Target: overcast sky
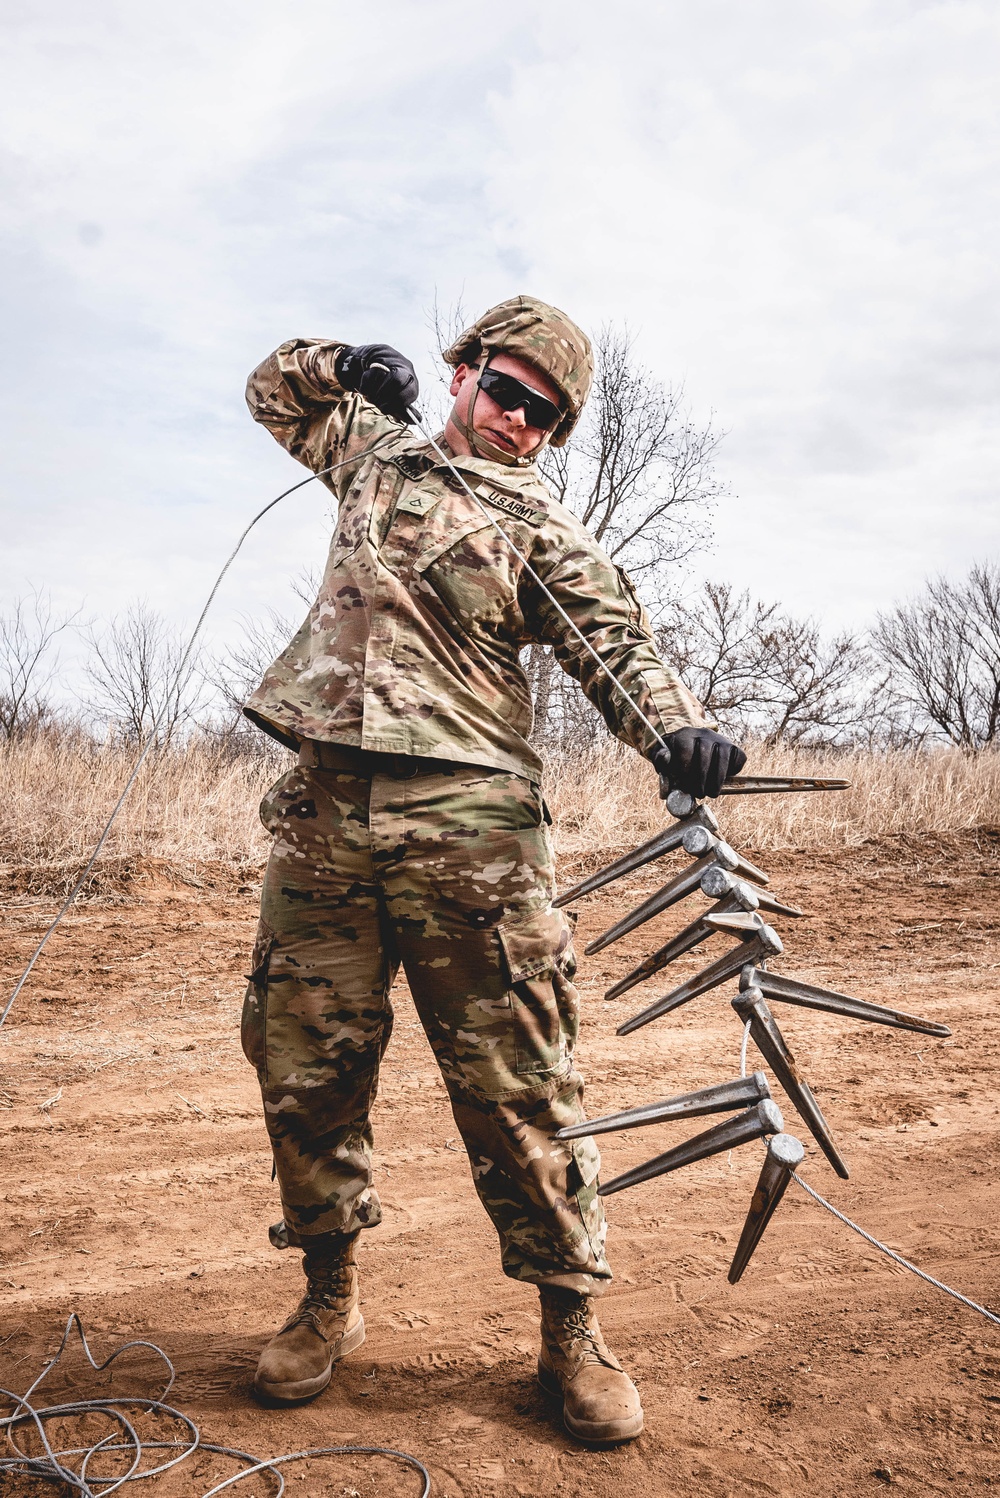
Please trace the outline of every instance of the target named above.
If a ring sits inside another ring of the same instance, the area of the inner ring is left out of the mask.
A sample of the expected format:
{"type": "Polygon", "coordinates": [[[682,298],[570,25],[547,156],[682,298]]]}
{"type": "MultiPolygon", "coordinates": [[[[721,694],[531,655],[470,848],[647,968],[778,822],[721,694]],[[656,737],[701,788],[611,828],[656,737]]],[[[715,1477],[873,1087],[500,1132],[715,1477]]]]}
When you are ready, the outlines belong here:
{"type": "MultiPolygon", "coordinates": [[[[47,587],[58,604],[105,617],[140,595],[182,625],[192,620],[245,518],[298,475],[294,464],[247,416],[242,393],[247,371],[286,336],[327,336],[396,344],[432,379],[428,309],[461,298],[472,312],[522,290],[559,304],[586,328],[627,319],[643,360],[666,381],[684,384],[693,416],[726,428],[719,467],[733,494],[717,511],[715,548],[697,567],[834,625],[860,624],[932,573],[1000,553],[997,471],[1000,6],[959,0],[702,0],[692,3],[492,0],[171,1],[5,2],[0,96],[6,365],[2,603],[30,583],[47,587]]],[[[328,522],[324,493],[315,485],[292,497],[255,532],[220,596],[213,632],[231,638],[241,615],[290,608],[289,578],[323,559],[328,522]]]]}

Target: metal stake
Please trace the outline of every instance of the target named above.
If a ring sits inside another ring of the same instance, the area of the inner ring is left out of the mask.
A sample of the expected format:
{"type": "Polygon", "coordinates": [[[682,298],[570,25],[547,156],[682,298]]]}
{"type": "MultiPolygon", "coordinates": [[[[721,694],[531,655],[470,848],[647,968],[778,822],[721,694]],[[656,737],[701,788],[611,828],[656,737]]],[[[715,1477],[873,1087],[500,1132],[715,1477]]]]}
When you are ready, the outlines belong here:
{"type": "Polygon", "coordinates": [[[758,1180],[744,1226],[728,1274],[728,1280],[732,1285],[738,1282],[784,1194],[793,1173],[804,1157],[804,1147],[798,1139],[786,1133],[778,1133],[767,1141],[767,1155],[758,1180]]]}
{"type": "Polygon", "coordinates": [[[751,1036],[838,1176],[849,1180],[849,1170],[836,1148],[829,1128],[818,1103],[807,1083],[800,1076],[792,1053],[785,1042],[759,988],[749,987],[732,1000],[732,1007],[745,1025],[749,1019],[751,1036]]]}
{"type": "Polygon", "coordinates": [[[793,977],[755,969],[741,976],[741,989],[756,985],[767,998],[786,1003],[833,1013],[856,1019],[940,1037],[950,1036],[952,1032],[946,1025],[919,1018],[910,1014],[860,1000],[804,982],[793,977]]]}
{"type": "Polygon", "coordinates": [[[570,1126],[557,1132],[553,1137],[561,1141],[632,1128],[674,1119],[694,1117],[743,1108],[769,1098],[771,1093],[764,1073],[759,1071],[747,1077],[697,1090],[668,1099],[570,1126]]]}
{"type": "Polygon", "coordinates": [[[599,1195],[606,1196],[718,1153],[724,1152],[767,1135],[781,1132],[783,1125],[781,1113],[774,1102],[766,1099],[736,1118],[727,1120],[599,1187],[599,1195]]]}
{"type": "Polygon", "coordinates": [[[762,962],[784,950],[780,939],[770,926],[765,926],[690,979],[616,1029],[618,1035],[628,1034],[733,977],[748,963],[762,962]]]}
{"type": "Polygon", "coordinates": [[[555,907],[563,907],[636,869],[660,858],[680,847],[685,832],[695,826],[701,826],[711,833],[718,832],[718,823],[710,808],[698,805],[692,801],[692,810],[676,823],[659,833],[632,852],[623,856],[558,897],[553,903],[555,907]]]}

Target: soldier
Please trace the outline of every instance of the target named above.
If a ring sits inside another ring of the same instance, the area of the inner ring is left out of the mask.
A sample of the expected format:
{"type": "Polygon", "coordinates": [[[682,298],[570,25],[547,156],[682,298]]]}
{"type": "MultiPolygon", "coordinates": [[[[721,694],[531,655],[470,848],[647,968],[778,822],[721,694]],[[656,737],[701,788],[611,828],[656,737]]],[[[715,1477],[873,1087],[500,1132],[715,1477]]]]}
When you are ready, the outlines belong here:
{"type": "Polygon", "coordinates": [[[411,361],[387,346],[298,339],[285,343],[254,372],[247,388],[251,414],[337,495],[340,509],[323,581],[309,616],[245,706],[249,719],[297,752],[299,762],[266,794],[260,816],[273,837],[242,1027],[243,1048],[259,1076],[284,1216],[271,1241],[303,1249],[307,1294],[261,1355],[254,1388],[265,1399],[287,1403],[311,1399],[329,1384],[333,1363],[364,1341],[355,1256],[357,1234],[382,1220],[372,1179],[370,1111],[393,1019],[389,993],[400,962],[442,1075],[479,1195],[498,1232],[504,1273],[540,1287],[540,1383],[562,1400],[565,1425],[594,1445],[632,1439],[643,1429],[638,1392],[604,1342],[591,1302],[610,1283],[594,1141],[554,1142],[556,1130],[583,1119],[581,1078],[573,1063],[579,1013],[570,918],[552,906],[555,872],[538,756],[529,743],[532,700],[518,654],[527,642],[547,642],[620,738],[663,767],[653,724],[669,745],[671,779],[698,795],[715,793],[745,762],[741,751],[712,730],[696,700],[656,654],[647,617],[629,580],[543,484],[534,462],[547,444],[563,445],[578,420],[593,379],[591,342],[561,311],[521,295],[486,312],[447,352],[454,405],[441,438],[452,461],[486,506],[486,514],[406,422],[419,389],[411,361]],[[639,707],[629,708],[564,621],[555,599],[639,707]],[[546,586],[541,590],[492,524],[494,516],[546,586]]]}

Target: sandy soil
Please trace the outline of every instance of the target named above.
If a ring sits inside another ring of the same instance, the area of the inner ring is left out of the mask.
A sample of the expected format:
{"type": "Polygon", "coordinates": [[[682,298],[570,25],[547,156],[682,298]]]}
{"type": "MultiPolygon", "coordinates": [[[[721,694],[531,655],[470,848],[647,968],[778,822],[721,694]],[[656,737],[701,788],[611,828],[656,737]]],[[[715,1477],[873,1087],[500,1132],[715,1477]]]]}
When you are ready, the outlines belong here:
{"type": "MultiPolygon", "coordinates": [[[[376,1116],[378,1177],[388,1221],[363,1238],[363,1299],[369,1339],[314,1405],[291,1411],[259,1410],[248,1394],[256,1352],[299,1295],[298,1255],[271,1250],[265,1228],[280,1215],[252,1076],[238,1048],[237,1021],[254,919],[254,888],[203,874],[200,887],[162,869],[135,873],[123,899],[90,902],[65,921],[3,1034],[0,1112],[6,1131],[1,1277],[0,1385],[24,1389],[55,1346],[69,1310],[78,1309],[102,1354],[133,1334],[161,1343],[179,1368],[173,1400],[199,1422],[205,1439],[268,1453],[347,1442],[403,1447],[427,1461],[437,1498],[528,1495],[864,1495],[884,1492],[974,1494],[999,1481],[1000,1341],[994,1326],[891,1264],[793,1187],[740,1286],[729,1288],[725,1274],[760,1164],[756,1146],[610,1199],[615,1283],[601,1310],[609,1340],[642,1386],[648,1431],[636,1444],[601,1454],[574,1446],[534,1381],[534,1295],[500,1276],[491,1227],[478,1206],[433,1061],[403,988],[376,1116]]],[[[786,1008],[780,1019],[853,1167],[843,1184],[811,1149],[802,1173],[852,1217],[932,1273],[988,1305],[1000,1302],[996,1177],[999,963],[996,842],[986,838],[874,848],[818,861],[795,853],[767,859],[775,890],[813,912],[805,921],[780,923],[787,946],[778,968],[948,1022],[955,1037],[943,1042],[786,1008]]],[[[723,989],[625,1040],[613,1027],[641,1006],[637,992],[610,1006],[601,999],[606,985],[691,915],[661,919],[580,967],[586,1008],[580,1051],[593,1115],[736,1075],[740,1034],[723,989]]],[[[289,1471],[292,1494],[416,1494],[417,1479],[382,1462],[347,1459],[289,1471]]],[[[5,991],[51,914],[50,902],[27,904],[14,879],[3,916],[5,991]]],[[[581,933],[589,938],[660,882],[650,871],[581,905],[581,933]]],[[[677,1127],[606,1136],[604,1178],[676,1141],[677,1127]]],[[[233,1468],[206,1455],[156,1492],[193,1495],[233,1468]]],[[[142,1354],[127,1354],[113,1386],[155,1391],[155,1366],[142,1354]]],[[[96,1385],[74,1353],[52,1382],[82,1398],[96,1385]]],[[[262,1498],[274,1489],[257,1479],[234,1490],[262,1498]]],[[[24,1480],[3,1493],[34,1491],[24,1480]]]]}

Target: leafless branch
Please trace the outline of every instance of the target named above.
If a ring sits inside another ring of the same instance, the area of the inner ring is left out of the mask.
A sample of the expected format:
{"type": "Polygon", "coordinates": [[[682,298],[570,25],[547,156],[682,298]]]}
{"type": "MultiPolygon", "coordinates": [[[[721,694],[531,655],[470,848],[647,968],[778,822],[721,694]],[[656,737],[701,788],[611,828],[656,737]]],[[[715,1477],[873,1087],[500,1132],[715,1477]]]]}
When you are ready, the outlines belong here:
{"type": "Polygon", "coordinates": [[[542,461],[543,472],[559,499],[579,516],[613,559],[633,576],[651,582],[658,572],[691,556],[705,544],[710,532],[709,513],[724,487],[713,469],[721,434],[712,424],[698,426],[684,413],[683,390],[666,387],[633,359],[633,340],[627,329],[605,326],[595,342],[596,375],[592,396],[570,444],[564,449],[549,449],[542,461]]]}
{"type": "Polygon", "coordinates": [[[975,564],[965,579],[955,584],[942,576],[929,580],[919,596],[880,615],[872,635],[874,648],[893,670],[897,702],[938,736],[969,749],[996,742],[1000,733],[1000,565],[991,562],[975,564]]]}
{"type": "Polygon", "coordinates": [[[54,679],[58,664],[58,657],[55,645],[58,636],[78,620],[80,610],[57,617],[46,594],[34,589],[28,596],[15,598],[7,612],[0,615],[0,736],[11,738],[44,722],[49,710],[46,694],[54,679]]]}
{"type": "Polygon", "coordinates": [[[151,731],[162,709],[166,709],[157,733],[161,743],[169,742],[181,726],[192,720],[204,701],[205,683],[201,668],[201,658],[196,654],[187,664],[182,677],[178,674],[185,647],[183,639],[170,630],[163,617],[139,601],[111,621],[102,631],[91,629],[87,636],[91,654],[84,668],[93,688],[89,706],[94,716],[128,741],[141,742],[151,731]]]}
{"type": "Polygon", "coordinates": [[[764,603],[723,584],[709,582],[698,595],[669,605],[657,633],[659,648],[712,715],[738,738],[751,733],[770,742],[833,741],[854,736],[864,719],[864,705],[870,691],[870,659],[859,637],[846,631],[826,641],[816,620],[797,620],[774,603],[764,603]]]}

